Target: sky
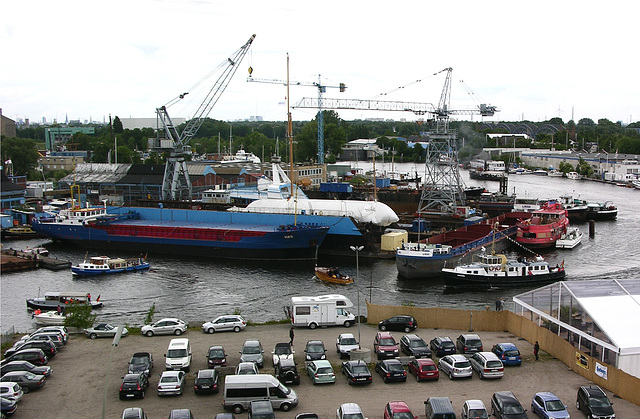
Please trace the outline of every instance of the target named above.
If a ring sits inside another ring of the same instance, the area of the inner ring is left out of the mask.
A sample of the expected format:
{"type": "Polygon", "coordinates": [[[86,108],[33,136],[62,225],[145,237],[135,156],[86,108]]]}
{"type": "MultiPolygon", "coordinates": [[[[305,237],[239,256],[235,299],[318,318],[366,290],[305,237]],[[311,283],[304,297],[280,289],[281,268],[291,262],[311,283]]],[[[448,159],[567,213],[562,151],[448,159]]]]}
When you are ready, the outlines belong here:
{"type": "MultiPolygon", "coordinates": [[[[28,118],[31,122],[76,120],[108,121],[109,115],[125,118],[155,118],[155,110],[185,91],[188,97],[167,109],[171,117],[192,117],[206,92],[215,84],[220,71],[193,88],[256,34],[255,40],[209,117],[227,121],[244,120],[257,116],[269,121],[286,121],[286,86],[277,84],[247,82],[249,66],[254,78],[276,80],[286,79],[288,53],[290,81],[309,85],[319,80],[328,87],[346,83],[345,93],[329,87],[323,97],[330,98],[423,102],[438,105],[445,80],[444,68],[452,67],[450,109],[466,109],[484,103],[497,106],[500,112],[484,121],[543,121],[558,116],[565,121],[586,118],[628,122],[640,121],[640,94],[637,20],[640,15],[640,2],[634,1],[455,1],[324,1],[116,0],[26,0],[5,2],[0,8],[0,107],[4,116],[19,121],[28,118]]],[[[413,121],[425,117],[406,112],[340,110],[338,115],[347,120],[378,118],[413,121]]],[[[292,107],[304,97],[317,97],[316,87],[290,86],[290,102],[292,107]]],[[[312,120],[317,110],[293,108],[292,119],[297,121],[312,120]]],[[[482,120],[478,115],[457,118],[482,120]]]]}

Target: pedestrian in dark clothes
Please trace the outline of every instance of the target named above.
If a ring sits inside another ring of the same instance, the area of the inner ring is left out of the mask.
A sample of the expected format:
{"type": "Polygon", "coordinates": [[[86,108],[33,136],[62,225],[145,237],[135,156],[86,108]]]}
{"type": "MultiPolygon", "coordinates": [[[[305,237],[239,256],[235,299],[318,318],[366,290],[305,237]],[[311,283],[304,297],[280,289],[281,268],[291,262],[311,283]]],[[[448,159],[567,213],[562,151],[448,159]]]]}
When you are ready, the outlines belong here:
{"type": "Polygon", "coordinates": [[[496,311],[500,311],[500,305],[501,303],[499,299],[495,301],[495,309],[496,311]]]}
{"type": "Polygon", "coordinates": [[[290,340],[289,344],[292,345],[293,345],[294,339],[294,330],[293,325],[290,329],[289,334],[290,340]]]}
{"type": "Polygon", "coordinates": [[[533,352],[535,356],[536,362],[539,358],[539,356],[538,355],[540,347],[538,341],[536,341],[534,347],[533,352]]]}

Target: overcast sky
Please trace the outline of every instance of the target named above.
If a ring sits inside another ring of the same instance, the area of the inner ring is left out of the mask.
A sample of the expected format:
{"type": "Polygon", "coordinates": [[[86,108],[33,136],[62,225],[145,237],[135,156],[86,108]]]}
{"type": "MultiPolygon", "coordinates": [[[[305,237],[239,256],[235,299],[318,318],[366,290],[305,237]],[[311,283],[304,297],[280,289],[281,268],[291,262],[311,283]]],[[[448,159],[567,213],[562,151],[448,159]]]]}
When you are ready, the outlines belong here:
{"type": "MultiPolygon", "coordinates": [[[[640,89],[638,60],[640,1],[621,1],[401,1],[163,0],[65,0],[5,1],[0,10],[0,44],[3,52],[0,62],[0,106],[4,115],[15,120],[28,118],[32,121],[107,120],[109,115],[124,117],[155,117],[155,109],[191,88],[243,45],[254,32],[258,36],[227,89],[208,116],[229,121],[259,116],[267,120],[286,121],[285,86],[246,82],[250,65],[254,78],[286,80],[286,53],[290,56],[290,80],[306,83],[316,82],[320,73],[325,85],[347,84],[347,92],[329,88],[324,97],[424,102],[438,104],[446,73],[433,74],[447,67],[453,67],[451,109],[466,108],[481,103],[496,105],[501,111],[488,121],[544,120],[558,116],[565,120],[586,118],[628,122],[640,121],[640,89]]],[[[347,120],[371,117],[414,120],[420,117],[401,112],[338,111],[347,120]]],[[[200,97],[194,93],[168,110],[172,117],[191,117],[195,111],[200,97]]],[[[304,97],[318,97],[316,88],[295,86],[290,88],[292,106],[304,97]]],[[[293,120],[311,120],[315,114],[314,109],[293,109],[293,120]]],[[[216,74],[201,85],[210,88],[216,80],[216,74]]]]}

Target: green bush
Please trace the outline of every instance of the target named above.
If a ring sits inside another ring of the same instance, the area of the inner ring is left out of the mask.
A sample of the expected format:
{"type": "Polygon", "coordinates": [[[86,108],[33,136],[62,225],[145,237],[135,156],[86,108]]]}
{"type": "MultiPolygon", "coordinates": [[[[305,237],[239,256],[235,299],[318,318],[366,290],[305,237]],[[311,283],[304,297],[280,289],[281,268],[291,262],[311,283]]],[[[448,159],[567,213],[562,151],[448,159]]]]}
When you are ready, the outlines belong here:
{"type": "Polygon", "coordinates": [[[83,329],[92,327],[97,316],[92,313],[92,307],[88,304],[70,304],[65,307],[65,317],[64,325],[67,327],[73,327],[83,329]]]}

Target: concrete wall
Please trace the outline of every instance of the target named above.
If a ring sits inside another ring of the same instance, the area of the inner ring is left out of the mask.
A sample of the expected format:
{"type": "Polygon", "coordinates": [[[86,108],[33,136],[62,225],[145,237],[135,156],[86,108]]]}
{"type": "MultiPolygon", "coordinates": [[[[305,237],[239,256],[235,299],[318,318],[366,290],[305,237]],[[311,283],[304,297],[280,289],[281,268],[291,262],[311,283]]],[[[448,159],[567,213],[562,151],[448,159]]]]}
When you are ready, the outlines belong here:
{"type": "Polygon", "coordinates": [[[595,373],[597,359],[589,356],[579,351],[563,338],[527,319],[509,311],[492,311],[489,306],[486,310],[461,310],[441,308],[429,308],[402,306],[391,306],[371,304],[367,302],[367,321],[371,324],[376,324],[381,320],[399,314],[412,315],[421,327],[451,329],[466,331],[507,331],[526,340],[532,344],[538,341],[542,350],[565,363],[572,370],[598,385],[611,391],[616,395],[635,404],[640,406],[640,379],[610,365],[602,363],[607,369],[606,380],[595,373]]]}

